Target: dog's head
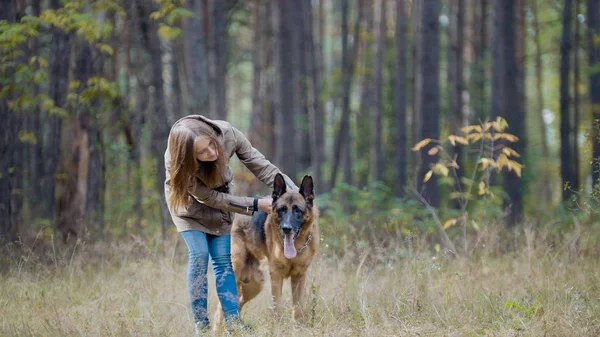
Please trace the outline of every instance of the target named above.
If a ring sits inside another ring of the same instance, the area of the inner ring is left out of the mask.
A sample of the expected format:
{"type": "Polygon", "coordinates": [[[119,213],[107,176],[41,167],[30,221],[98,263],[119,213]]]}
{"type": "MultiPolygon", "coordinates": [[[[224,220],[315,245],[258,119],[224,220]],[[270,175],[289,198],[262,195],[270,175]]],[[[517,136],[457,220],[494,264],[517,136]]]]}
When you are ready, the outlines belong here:
{"type": "Polygon", "coordinates": [[[311,176],[305,176],[302,181],[299,192],[292,191],[287,189],[283,176],[280,173],[275,176],[272,198],[273,200],[271,216],[279,227],[279,231],[283,238],[284,251],[284,255],[289,259],[296,257],[297,253],[294,243],[295,239],[300,235],[303,230],[309,231],[313,220],[314,195],[313,180],[311,176]]]}

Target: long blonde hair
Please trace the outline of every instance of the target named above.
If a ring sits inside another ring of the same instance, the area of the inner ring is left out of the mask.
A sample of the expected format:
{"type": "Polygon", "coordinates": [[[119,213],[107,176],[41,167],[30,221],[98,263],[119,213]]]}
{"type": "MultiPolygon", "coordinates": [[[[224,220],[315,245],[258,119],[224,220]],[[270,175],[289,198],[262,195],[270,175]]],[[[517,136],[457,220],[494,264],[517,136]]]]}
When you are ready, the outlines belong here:
{"type": "Polygon", "coordinates": [[[187,206],[190,201],[190,196],[188,192],[195,190],[199,179],[205,185],[212,188],[218,187],[224,184],[227,165],[225,156],[221,142],[218,137],[217,131],[213,127],[202,121],[191,119],[184,119],[175,125],[171,130],[168,144],[171,157],[171,163],[169,168],[171,192],[169,199],[169,203],[172,209],[178,209],[183,206],[187,206]],[[218,151],[218,158],[213,162],[201,162],[196,159],[196,154],[194,146],[195,140],[201,137],[208,138],[210,142],[218,151]]]}

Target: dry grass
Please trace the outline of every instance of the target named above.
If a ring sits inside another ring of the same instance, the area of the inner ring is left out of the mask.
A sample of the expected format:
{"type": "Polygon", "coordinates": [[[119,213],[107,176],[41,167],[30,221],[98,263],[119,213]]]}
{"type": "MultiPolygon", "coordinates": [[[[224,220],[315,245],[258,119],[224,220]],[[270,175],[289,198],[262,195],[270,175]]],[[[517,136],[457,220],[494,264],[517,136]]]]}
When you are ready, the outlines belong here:
{"type": "MultiPolygon", "coordinates": [[[[288,309],[282,321],[272,319],[269,285],[244,311],[244,319],[254,327],[253,331],[233,335],[282,336],[593,336],[600,336],[600,263],[598,259],[551,246],[530,233],[527,242],[513,252],[498,256],[483,246],[468,260],[420,251],[410,251],[409,257],[399,258],[394,250],[371,248],[351,251],[342,258],[329,257],[327,247],[310,269],[306,309],[309,322],[303,326],[292,323],[288,309]]],[[[52,256],[53,264],[40,263],[29,255],[12,261],[9,271],[0,276],[0,336],[191,336],[192,325],[185,284],[185,252],[181,244],[174,256],[167,248],[162,254],[138,242],[130,242],[101,247],[78,246],[76,250],[60,257],[52,256]]],[[[214,285],[210,283],[210,308],[214,311],[216,300],[214,285]]],[[[284,290],[284,301],[289,307],[290,291],[287,281],[284,290]]],[[[397,249],[407,249],[400,242],[397,249]]]]}

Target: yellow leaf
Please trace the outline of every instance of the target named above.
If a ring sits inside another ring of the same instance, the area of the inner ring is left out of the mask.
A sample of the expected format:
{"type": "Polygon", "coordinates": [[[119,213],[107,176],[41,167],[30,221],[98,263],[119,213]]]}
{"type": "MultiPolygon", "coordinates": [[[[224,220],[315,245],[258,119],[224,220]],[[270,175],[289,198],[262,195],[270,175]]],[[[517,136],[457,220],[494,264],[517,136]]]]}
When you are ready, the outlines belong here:
{"type": "Polygon", "coordinates": [[[515,161],[509,160],[509,168],[511,168],[520,179],[521,177],[523,165],[515,161]]]}
{"type": "Polygon", "coordinates": [[[487,158],[482,158],[478,161],[478,165],[481,164],[481,170],[485,170],[489,165],[489,159],[487,158]]]}
{"type": "Polygon", "coordinates": [[[477,133],[475,134],[471,134],[467,135],[467,139],[471,141],[471,142],[475,142],[481,139],[482,138],[482,134],[481,133],[477,133]]]}
{"type": "Polygon", "coordinates": [[[456,136],[452,135],[450,135],[449,137],[448,135],[448,140],[449,140],[452,146],[456,146],[456,140],[455,142],[456,136]]]}
{"type": "Polygon", "coordinates": [[[437,154],[439,151],[439,147],[437,146],[432,148],[428,151],[428,154],[432,156],[437,154]]]}
{"type": "Polygon", "coordinates": [[[493,123],[493,127],[497,132],[501,132],[505,130],[508,126],[508,124],[505,119],[501,117],[497,117],[496,121],[494,122],[493,123]]]}
{"type": "Polygon", "coordinates": [[[479,125],[472,125],[468,126],[461,128],[461,131],[466,134],[468,134],[473,131],[479,132],[479,134],[482,130],[481,126],[479,125]]]}
{"type": "Polygon", "coordinates": [[[429,181],[432,176],[433,172],[434,171],[429,170],[431,171],[429,171],[425,174],[424,181],[425,182],[429,181]]]}
{"type": "Polygon", "coordinates": [[[418,151],[422,148],[429,144],[431,141],[431,139],[430,138],[426,138],[416,144],[412,149],[412,151],[418,151]]]}
{"type": "Polygon", "coordinates": [[[500,154],[498,157],[497,162],[499,170],[502,170],[503,167],[506,166],[510,169],[510,165],[508,157],[504,154],[500,154]]]}
{"type": "Polygon", "coordinates": [[[449,169],[444,164],[438,163],[433,166],[433,171],[440,175],[447,176],[448,176],[449,172],[449,169]]]}
{"type": "Polygon", "coordinates": [[[487,123],[485,123],[484,126],[483,131],[488,131],[493,127],[493,123],[489,122],[487,123]]]}
{"type": "Polygon", "coordinates": [[[456,199],[460,198],[460,193],[456,192],[452,192],[451,194],[450,192],[450,196],[449,194],[450,199],[456,199]]]}
{"type": "Polygon", "coordinates": [[[456,142],[461,144],[463,145],[467,145],[469,144],[467,139],[463,137],[457,136],[456,135],[455,140],[456,142]]]}
{"type": "Polygon", "coordinates": [[[37,144],[38,141],[35,133],[30,131],[21,130],[18,135],[21,142],[31,144],[37,144]]]}
{"type": "Polygon", "coordinates": [[[519,158],[520,156],[517,152],[510,148],[506,147],[505,146],[502,150],[503,153],[510,157],[511,156],[519,158]]]}
{"type": "Polygon", "coordinates": [[[478,186],[478,194],[480,195],[484,195],[486,192],[486,186],[485,182],[481,181],[478,186]]]}
{"type": "Polygon", "coordinates": [[[445,230],[455,225],[458,221],[457,217],[446,221],[443,225],[443,229],[445,230]]]}
{"type": "Polygon", "coordinates": [[[70,89],[76,89],[80,87],[81,83],[79,80],[75,80],[71,82],[69,86],[70,89]]]}
{"type": "Polygon", "coordinates": [[[511,134],[505,133],[497,133],[494,137],[495,140],[500,139],[505,139],[509,141],[510,142],[516,142],[520,139],[516,136],[511,134]]]}
{"type": "Polygon", "coordinates": [[[114,54],[114,50],[110,45],[104,44],[99,44],[98,46],[101,52],[102,52],[110,56],[111,56],[114,54]]]}

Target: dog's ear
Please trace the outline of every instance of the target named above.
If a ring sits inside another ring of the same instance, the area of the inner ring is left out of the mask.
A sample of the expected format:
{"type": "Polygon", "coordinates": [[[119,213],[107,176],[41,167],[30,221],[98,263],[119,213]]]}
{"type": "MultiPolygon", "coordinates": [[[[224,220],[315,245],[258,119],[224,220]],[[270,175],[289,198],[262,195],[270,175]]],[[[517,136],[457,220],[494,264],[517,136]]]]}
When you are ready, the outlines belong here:
{"type": "Polygon", "coordinates": [[[300,189],[300,193],[304,198],[309,206],[313,206],[313,201],[315,196],[314,193],[313,179],[311,176],[307,175],[303,178],[300,189]]]}
{"type": "Polygon", "coordinates": [[[282,174],[278,173],[277,174],[274,179],[272,196],[273,202],[274,202],[285,193],[286,193],[286,184],[282,174]]]}

